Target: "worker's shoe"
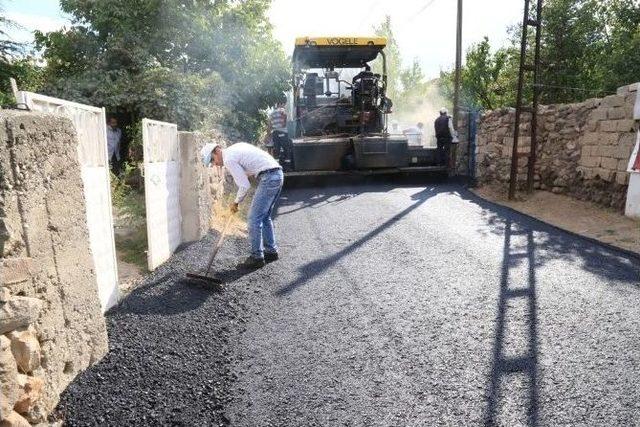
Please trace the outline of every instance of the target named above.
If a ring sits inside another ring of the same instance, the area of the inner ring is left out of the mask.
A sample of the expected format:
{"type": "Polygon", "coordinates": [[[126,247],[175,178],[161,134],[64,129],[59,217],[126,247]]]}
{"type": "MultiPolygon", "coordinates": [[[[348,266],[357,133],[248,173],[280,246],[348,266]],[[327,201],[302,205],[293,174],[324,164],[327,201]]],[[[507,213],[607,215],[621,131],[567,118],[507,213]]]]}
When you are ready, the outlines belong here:
{"type": "Polygon", "coordinates": [[[274,262],[275,261],[279,259],[278,253],[276,252],[264,252],[264,259],[266,263],[274,262]]]}
{"type": "Polygon", "coordinates": [[[263,258],[257,258],[252,256],[248,256],[243,262],[239,264],[239,267],[245,269],[257,269],[265,266],[265,259],[263,258]]]}

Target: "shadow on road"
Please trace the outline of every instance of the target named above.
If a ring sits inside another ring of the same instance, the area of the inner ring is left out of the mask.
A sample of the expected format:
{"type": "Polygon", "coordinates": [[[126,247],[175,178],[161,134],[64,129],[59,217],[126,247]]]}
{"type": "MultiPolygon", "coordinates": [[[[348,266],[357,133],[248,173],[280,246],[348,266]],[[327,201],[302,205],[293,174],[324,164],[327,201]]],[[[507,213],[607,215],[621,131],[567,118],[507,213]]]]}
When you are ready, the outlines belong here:
{"type": "MultiPolygon", "coordinates": [[[[518,229],[511,220],[507,220],[504,235],[504,244],[496,322],[496,327],[489,390],[489,398],[485,415],[485,425],[490,426],[501,424],[497,422],[501,400],[505,397],[502,392],[502,382],[512,375],[523,375],[528,387],[528,402],[525,406],[527,423],[530,427],[538,425],[538,352],[536,288],[536,249],[532,230],[518,229]],[[506,355],[509,349],[505,339],[509,322],[527,329],[527,351],[523,354],[514,356],[506,355]],[[511,283],[510,276],[512,269],[519,267],[526,262],[527,277],[524,283],[511,283]],[[523,313],[510,313],[515,310],[511,303],[521,298],[527,307],[523,313]],[[526,239],[526,244],[522,245],[521,239],[526,239]]],[[[519,396],[509,396],[514,399],[519,396]]]]}
{"type": "Polygon", "coordinates": [[[558,261],[579,262],[582,269],[609,281],[619,281],[627,283],[640,289],[640,258],[632,256],[621,251],[575,235],[504,207],[487,201],[465,189],[460,191],[460,196],[482,208],[482,215],[490,233],[501,236],[505,235],[509,225],[529,230],[533,233],[537,252],[536,259],[536,268],[548,262],[558,261]]]}
{"type": "Polygon", "coordinates": [[[310,262],[300,267],[297,278],[274,293],[278,296],[284,296],[290,294],[296,289],[335,265],[339,260],[353,252],[375,237],[382,233],[398,221],[419,207],[428,200],[443,191],[435,187],[429,187],[411,196],[411,198],[416,201],[411,205],[397,214],[393,216],[351,244],[338,252],[324,258],[310,262]]]}

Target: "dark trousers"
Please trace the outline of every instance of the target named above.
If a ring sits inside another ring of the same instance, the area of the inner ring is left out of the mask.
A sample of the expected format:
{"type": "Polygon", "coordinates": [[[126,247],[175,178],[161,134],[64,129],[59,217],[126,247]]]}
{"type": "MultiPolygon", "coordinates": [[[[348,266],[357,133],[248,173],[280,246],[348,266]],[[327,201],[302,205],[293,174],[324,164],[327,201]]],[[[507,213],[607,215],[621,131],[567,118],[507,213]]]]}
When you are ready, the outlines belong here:
{"type": "Polygon", "coordinates": [[[437,157],[439,165],[448,165],[450,156],[450,152],[452,141],[452,137],[437,137],[437,157]]]}
{"type": "Polygon", "coordinates": [[[274,157],[282,163],[284,160],[288,159],[292,156],[290,144],[290,141],[286,132],[276,131],[272,131],[272,138],[274,150],[274,157]]]}

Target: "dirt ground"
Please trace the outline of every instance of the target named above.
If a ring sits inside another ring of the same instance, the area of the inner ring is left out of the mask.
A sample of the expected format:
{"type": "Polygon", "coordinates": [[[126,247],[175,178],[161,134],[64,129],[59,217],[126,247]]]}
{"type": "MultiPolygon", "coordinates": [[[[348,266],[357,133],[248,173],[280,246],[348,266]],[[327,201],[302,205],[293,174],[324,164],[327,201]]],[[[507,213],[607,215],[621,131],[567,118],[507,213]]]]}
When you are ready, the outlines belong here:
{"type": "Polygon", "coordinates": [[[627,250],[633,251],[640,254],[640,222],[631,219],[613,210],[604,208],[589,202],[579,200],[566,196],[544,191],[537,191],[531,195],[519,193],[517,201],[509,201],[506,189],[489,186],[484,186],[471,190],[476,194],[490,201],[512,208],[543,221],[566,230],[627,250]]]}

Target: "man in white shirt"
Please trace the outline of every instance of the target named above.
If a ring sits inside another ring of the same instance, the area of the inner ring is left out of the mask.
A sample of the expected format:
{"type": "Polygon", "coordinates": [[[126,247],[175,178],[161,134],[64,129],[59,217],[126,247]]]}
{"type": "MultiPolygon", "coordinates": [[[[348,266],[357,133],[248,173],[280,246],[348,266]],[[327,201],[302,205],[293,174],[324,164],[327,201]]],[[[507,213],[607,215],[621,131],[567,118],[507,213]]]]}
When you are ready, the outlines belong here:
{"type": "Polygon", "coordinates": [[[108,119],[107,134],[108,161],[111,165],[112,169],[116,170],[119,168],[120,156],[120,145],[122,134],[121,128],[118,128],[118,123],[116,117],[112,117],[108,119]],[[115,156],[115,162],[113,159],[115,156]]]}
{"type": "Polygon", "coordinates": [[[233,213],[237,212],[239,203],[243,201],[250,187],[249,176],[255,176],[258,183],[251,205],[248,217],[249,238],[251,245],[251,255],[240,265],[245,268],[260,268],[267,262],[271,262],[278,259],[277,245],[271,216],[276,202],[279,197],[283,184],[283,174],[281,166],[274,158],[264,151],[248,143],[239,142],[224,149],[217,144],[209,143],[204,146],[201,151],[202,160],[205,166],[213,164],[217,166],[225,166],[232,176],[238,188],[236,197],[230,208],[233,213]]]}

